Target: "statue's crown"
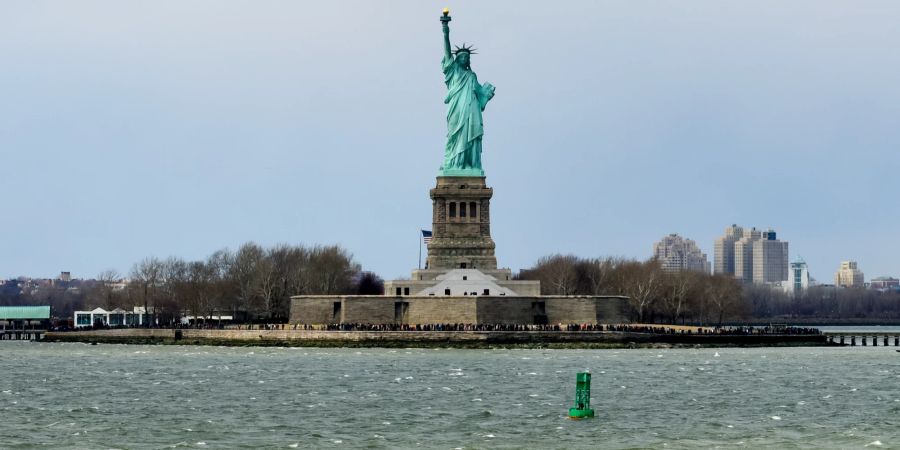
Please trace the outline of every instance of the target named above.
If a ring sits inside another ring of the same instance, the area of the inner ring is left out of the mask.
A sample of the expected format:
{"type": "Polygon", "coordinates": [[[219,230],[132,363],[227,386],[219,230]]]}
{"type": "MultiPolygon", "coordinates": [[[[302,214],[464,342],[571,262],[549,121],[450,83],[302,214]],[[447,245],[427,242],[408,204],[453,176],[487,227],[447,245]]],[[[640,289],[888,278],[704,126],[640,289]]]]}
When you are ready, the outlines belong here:
{"type": "Polygon", "coordinates": [[[478,54],[474,51],[476,50],[473,46],[468,46],[464,43],[461,47],[456,45],[456,49],[452,53],[457,54],[461,52],[466,52],[470,54],[478,54]]]}

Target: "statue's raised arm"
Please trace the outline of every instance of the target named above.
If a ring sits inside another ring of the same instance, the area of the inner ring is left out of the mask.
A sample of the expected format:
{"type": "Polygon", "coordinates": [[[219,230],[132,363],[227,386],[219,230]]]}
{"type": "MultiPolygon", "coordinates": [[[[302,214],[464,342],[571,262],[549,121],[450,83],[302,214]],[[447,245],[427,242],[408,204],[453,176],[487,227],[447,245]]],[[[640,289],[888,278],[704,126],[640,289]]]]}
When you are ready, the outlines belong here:
{"type": "Polygon", "coordinates": [[[445,57],[449,59],[452,57],[450,40],[449,39],[449,22],[451,21],[451,17],[449,15],[449,9],[445,8],[443,11],[443,14],[440,19],[442,23],[443,34],[444,52],[445,57]]]}
{"type": "Polygon", "coordinates": [[[482,113],[487,103],[493,98],[495,89],[490,83],[480,84],[471,68],[471,55],[475,54],[474,48],[466,45],[456,47],[455,51],[450,50],[449,27],[450,18],[448,9],[444,9],[441,19],[444,39],[444,55],[442,61],[442,68],[445,84],[448,91],[444,101],[447,106],[447,118],[448,128],[444,159],[439,173],[443,176],[484,176],[481,160],[483,128],[482,113]]]}

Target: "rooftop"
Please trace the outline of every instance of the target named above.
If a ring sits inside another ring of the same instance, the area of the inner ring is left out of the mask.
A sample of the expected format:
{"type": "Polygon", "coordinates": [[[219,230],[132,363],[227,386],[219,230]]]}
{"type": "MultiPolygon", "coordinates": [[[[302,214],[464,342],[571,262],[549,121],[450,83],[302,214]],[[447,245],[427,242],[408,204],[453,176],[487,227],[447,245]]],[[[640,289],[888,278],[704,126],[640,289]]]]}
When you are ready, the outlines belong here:
{"type": "Polygon", "coordinates": [[[50,306],[0,306],[0,320],[17,320],[40,319],[50,319],[50,306]]]}
{"type": "Polygon", "coordinates": [[[511,290],[498,285],[495,278],[489,275],[483,273],[476,269],[455,269],[436,277],[438,283],[416,294],[425,296],[430,295],[441,296],[445,295],[448,288],[451,296],[474,295],[485,295],[496,296],[500,295],[511,296],[517,296],[518,294],[511,290]],[[486,289],[489,294],[484,294],[486,289]]]}

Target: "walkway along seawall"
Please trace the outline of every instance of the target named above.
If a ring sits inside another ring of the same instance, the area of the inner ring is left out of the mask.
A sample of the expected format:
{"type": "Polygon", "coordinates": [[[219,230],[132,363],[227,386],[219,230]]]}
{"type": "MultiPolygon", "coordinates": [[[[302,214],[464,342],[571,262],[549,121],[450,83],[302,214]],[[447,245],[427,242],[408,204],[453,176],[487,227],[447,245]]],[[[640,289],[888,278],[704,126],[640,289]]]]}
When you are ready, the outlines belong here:
{"type": "Polygon", "coordinates": [[[112,329],[106,330],[64,332],[47,332],[44,341],[56,342],[205,345],[240,346],[348,347],[383,347],[394,348],[425,347],[478,348],[509,347],[536,348],[612,348],[647,347],[660,345],[697,346],[815,346],[830,345],[825,335],[706,335],[660,334],[607,331],[329,331],[307,330],[220,330],[186,329],[112,329]]]}

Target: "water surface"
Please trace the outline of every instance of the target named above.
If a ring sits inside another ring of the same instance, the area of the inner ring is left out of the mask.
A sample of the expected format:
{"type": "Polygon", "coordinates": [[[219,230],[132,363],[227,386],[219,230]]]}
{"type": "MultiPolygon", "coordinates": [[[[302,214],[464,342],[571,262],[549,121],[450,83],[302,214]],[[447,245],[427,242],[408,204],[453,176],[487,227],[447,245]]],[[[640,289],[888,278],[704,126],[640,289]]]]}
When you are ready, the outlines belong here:
{"type": "Polygon", "coordinates": [[[505,350],[240,348],[5,342],[0,343],[0,446],[7,448],[215,448],[232,447],[303,448],[685,448],[708,447],[752,448],[900,448],[900,355],[894,347],[625,350],[505,350]],[[572,421],[564,416],[573,399],[575,372],[592,371],[594,420],[572,421]]]}

